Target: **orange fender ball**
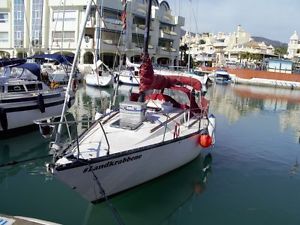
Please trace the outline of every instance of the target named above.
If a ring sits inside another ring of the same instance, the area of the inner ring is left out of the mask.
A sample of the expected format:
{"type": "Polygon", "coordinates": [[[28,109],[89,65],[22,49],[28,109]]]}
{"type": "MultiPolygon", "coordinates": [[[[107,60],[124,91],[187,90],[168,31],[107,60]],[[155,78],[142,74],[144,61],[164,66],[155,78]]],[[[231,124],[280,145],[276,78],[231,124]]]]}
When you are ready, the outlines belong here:
{"type": "Polygon", "coordinates": [[[210,145],[211,147],[212,141],[212,137],[211,137],[207,134],[203,134],[199,136],[199,142],[200,146],[204,147],[205,148],[209,147],[210,145]]]}

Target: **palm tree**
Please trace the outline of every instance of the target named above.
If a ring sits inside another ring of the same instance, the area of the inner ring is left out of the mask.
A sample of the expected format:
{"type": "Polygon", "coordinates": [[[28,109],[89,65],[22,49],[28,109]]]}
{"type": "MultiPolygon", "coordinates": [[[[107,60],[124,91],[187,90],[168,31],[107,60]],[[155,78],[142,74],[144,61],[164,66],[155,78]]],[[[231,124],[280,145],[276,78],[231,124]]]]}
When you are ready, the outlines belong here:
{"type": "Polygon", "coordinates": [[[187,63],[186,60],[186,51],[190,48],[188,48],[187,44],[183,44],[185,45],[181,45],[179,48],[180,54],[180,60],[182,63],[183,61],[185,65],[187,63]]]}

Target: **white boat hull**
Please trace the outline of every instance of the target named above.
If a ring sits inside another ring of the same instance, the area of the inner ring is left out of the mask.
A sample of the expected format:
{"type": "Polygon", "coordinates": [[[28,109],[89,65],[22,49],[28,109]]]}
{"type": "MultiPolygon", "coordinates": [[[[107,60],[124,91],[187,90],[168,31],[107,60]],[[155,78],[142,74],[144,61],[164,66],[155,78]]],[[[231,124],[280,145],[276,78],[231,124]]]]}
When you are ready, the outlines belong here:
{"type": "MultiPolygon", "coordinates": [[[[8,130],[26,126],[32,125],[34,120],[39,119],[45,117],[50,117],[60,115],[62,108],[63,103],[60,104],[52,107],[45,108],[47,110],[43,113],[38,109],[12,112],[8,112],[7,114],[8,130]]],[[[3,130],[0,124],[0,131],[4,131],[3,130]]]]}
{"type": "Polygon", "coordinates": [[[119,83],[123,84],[130,85],[138,86],[140,82],[140,80],[139,76],[135,76],[133,72],[131,71],[121,71],[119,75],[117,75],[118,78],[116,79],[119,79],[119,83]]]}
{"type": "MultiPolygon", "coordinates": [[[[39,105],[38,100],[12,103],[0,103],[1,114],[0,129],[0,133],[24,127],[29,126],[34,124],[33,120],[37,120],[43,118],[56,116],[60,115],[64,102],[64,95],[62,95],[54,98],[44,99],[43,107],[39,105]]],[[[71,97],[71,102],[67,105],[72,106],[74,97],[71,97]]]]}
{"type": "Polygon", "coordinates": [[[201,147],[197,144],[198,136],[197,132],[195,134],[164,143],[156,144],[157,147],[150,146],[117,154],[109,155],[99,162],[88,165],[81,164],[80,166],[67,168],[68,167],[56,168],[53,172],[56,177],[81,194],[86,200],[93,202],[103,199],[105,196],[101,194],[100,186],[95,181],[95,175],[105,192],[106,196],[110,196],[131,188],[169,172],[195,159],[200,153],[201,147]],[[172,160],[170,160],[170,155],[172,155],[172,160]]]}
{"type": "Polygon", "coordinates": [[[113,77],[112,75],[108,75],[98,76],[95,74],[87,74],[85,77],[86,84],[91,86],[100,87],[105,87],[109,86],[113,84],[113,77]]]}

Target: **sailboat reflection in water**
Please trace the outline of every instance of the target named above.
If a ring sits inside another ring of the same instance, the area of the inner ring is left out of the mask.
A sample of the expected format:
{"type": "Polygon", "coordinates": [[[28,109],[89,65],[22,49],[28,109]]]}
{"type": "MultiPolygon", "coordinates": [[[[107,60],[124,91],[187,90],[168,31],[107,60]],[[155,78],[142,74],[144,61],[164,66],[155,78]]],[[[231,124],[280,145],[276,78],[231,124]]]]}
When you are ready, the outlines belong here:
{"type": "MultiPolygon", "coordinates": [[[[210,175],[212,171],[212,156],[209,152],[208,154],[202,154],[186,166],[182,167],[177,170],[170,173],[168,175],[139,186],[131,190],[117,196],[109,201],[122,216],[122,220],[131,225],[140,224],[146,225],[161,224],[185,224],[188,216],[194,215],[193,209],[196,207],[196,204],[201,204],[201,194],[206,190],[210,175]],[[185,222],[179,222],[180,219],[184,220],[185,222]]],[[[94,205],[90,205],[85,214],[86,221],[82,224],[88,225],[97,224],[100,220],[104,224],[114,224],[116,219],[110,208],[104,203],[94,205]]]]}
{"type": "MultiPolygon", "coordinates": [[[[140,80],[139,93],[132,94],[130,101],[120,103],[119,108],[112,109],[103,115],[99,115],[93,125],[72,142],[61,142],[60,135],[61,124],[65,123],[63,110],[55,140],[50,147],[54,153],[53,162],[48,165],[48,169],[53,175],[76,191],[89,201],[94,202],[103,200],[110,196],[114,195],[167,173],[195,159],[203,149],[209,147],[214,144],[215,116],[208,116],[209,102],[201,93],[202,86],[200,81],[195,79],[177,76],[162,76],[154,75],[150,57],[148,53],[148,44],[151,4],[149,0],[146,35],[143,57],[143,63],[140,69],[140,80]],[[167,94],[167,89],[173,93],[172,97],[167,94]],[[184,95],[186,102],[180,102],[184,95]]],[[[87,7],[86,15],[89,16],[92,0],[87,7]]],[[[77,60],[78,51],[75,56],[74,64],[77,60]]]]}

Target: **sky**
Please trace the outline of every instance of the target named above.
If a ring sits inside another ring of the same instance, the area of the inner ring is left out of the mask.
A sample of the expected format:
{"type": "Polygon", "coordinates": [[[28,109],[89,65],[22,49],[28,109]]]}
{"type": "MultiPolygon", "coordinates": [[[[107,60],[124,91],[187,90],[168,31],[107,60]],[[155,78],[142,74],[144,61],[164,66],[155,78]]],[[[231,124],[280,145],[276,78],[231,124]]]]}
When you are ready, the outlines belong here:
{"type": "Polygon", "coordinates": [[[251,34],[251,36],[259,36],[288,43],[292,34],[296,31],[300,34],[300,0],[167,0],[173,13],[185,17],[185,24],[184,29],[190,31],[198,33],[207,32],[215,33],[220,32],[231,33],[236,31],[238,25],[241,25],[243,29],[251,34]]]}

